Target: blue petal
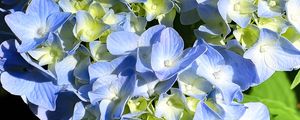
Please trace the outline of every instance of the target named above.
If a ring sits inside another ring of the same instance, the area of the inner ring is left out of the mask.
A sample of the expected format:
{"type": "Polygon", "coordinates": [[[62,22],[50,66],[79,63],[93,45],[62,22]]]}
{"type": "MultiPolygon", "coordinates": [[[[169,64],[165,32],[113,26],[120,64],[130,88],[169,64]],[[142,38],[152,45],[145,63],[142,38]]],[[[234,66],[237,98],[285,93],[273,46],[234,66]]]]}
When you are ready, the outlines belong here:
{"type": "Polygon", "coordinates": [[[170,79],[158,82],[155,87],[154,89],[156,94],[160,95],[161,94],[165,93],[171,89],[171,88],[177,80],[177,76],[174,76],[170,78],[170,79]]]}
{"type": "Polygon", "coordinates": [[[267,64],[270,67],[278,71],[284,71],[284,70],[288,71],[292,71],[293,69],[294,68],[300,65],[300,51],[288,40],[282,37],[281,36],[278,40],[279,44],[280,45],[276,44],[276,48],[279,48],[272,51],[275,53],[271,55],[270,58],[266,58],[267,64]]]}
{"type": "Polygon", "coordinates": [[[237,3],[232,3],[232,1],[228,0],[220,0],[218,3],[218,10],[219,10],[222,17],[225,21],[229,21],[227,20],[230,19],[237,23],[237,24],[243,28],[247,27],[247,26],[250,22],[252,16],[250,15],[252,14],[240,14],[240,11],[231,10],[235,8],[230,8],[235,6],[231,4],[235,4],[237,3]],[[227,18],[228,17],[230,18],[227,18]]]}
{"type": "Polygon", "coordinates": [[[124,99],[128,100],[131,95],[133,94],[136,83],[136,78],[135,71],[133,69],[129,69],[125,71],[120,73],[119,77],[120,79],[121,84],[122,82],[122,87],[120,92],[120,96],[124,99]]]}
{"type": "Polygon", "coordinates": [[[101,115],[101,120],[108,120],[112,119],[111,114],[113,113],[109,113],[113,110],[114,103],[112,101],[108,100],[102,100],[99,105],[99,107],[101,115]]]}
{"type": "Polygon", "coordinates": [[[115,68],[114,67],[116,66],[112,66],[110,62],[96,62],[98,63],[91,64],[88,69],[89,70],[89,74],[91,82],[95,81],[98,77],[100,77],[108,75],[112,73],[115,68]]]}
{"type": "Polygon", "coordinates": [[[95,90],[88,92],[88,94],[90,101],[92,104],[95,104],[99,101],[108,100],[112,99],[109,97],[111,97],[110,95],[112,94],[110,90],[110,86],[108,85],[101,85],[103,86],[99,87],[95,90]]]}
{"type": "Polygon", "coordinates": [[[25,14],[21,12],[16,12],[12,14],[10,14],[5,16],[5,20],[7,24],[16,36],[22,41],[24,40],[26,42],[25,40],[32,40],[35,36],[35,31],[32,29],[36,29],[40,26],[40,22],[39,19],[31,15],[25,14]]]}
{"type": "Polygon", "coordinates": [[[229,104],[225,104],[221,102],[217,102],[217,104],[221,106],[223,110],[223,114],[221,113],[219,113],[221,117],[222,115],[223,119],[228,120],[237,120],[244,114],[246,110],[246,106],[243,105],[238,103],[232,102],[234,103],[229,104]]]}
{"type": "Polygon", "coordinates": [[[147,72],[145,73],[138,73],[138,78],[137,82],[138,82],[134,92],[134,95],[132,96],[142,96],[148,98],[151,96],[155,95],[159,95],[163,93],[166,93],[174,84],[177,80],[177,76],[173,76],[173,77],[167,80],[159,80],[153,72],[147,72]]]}
{"type": "Polygon", "coordinates": [[[59,12],[58,13],[54,13],[47,17],[47,25],[49,29],[49,31],[54,32],[61,26],[66,22],[71,15],[71,13],[67,13],[59,12]]]}
{"type": "Polygon", "coordinates": [[[90,78],[89,79],[88,67],[91,63],[90,57],[88,56],[83,55],[79,56],[80,61],[79,61],[74,70],[74,76],[80,80],[88,81],[90,78]]]}
{"type": "Polygon", "coordinates": [[[107,48],[110,53],[114,55],[123,55],[130,54],[130,53],[135,51],[138,46],[139,36],[134,33],[130,32],[122,31],[118,32],[114,32],[109,35],[107,39],[107,48]]]}
{"type": "Polygon", "coordinates": [[[115,99],[111,97],[118,97],[118,99],[123,99],[128,100],[131,95],[132,97],[136,83],[136,79],[135,72],[131,69],[127,69],[119,74],[118,77],[111,75],[112,76],[102,77],[96,80],[93,85],[93,91],[92,91],[88,93],[92,104],[94,104],[98,101],[105,99],[115,99]],[[120,92],[118,93],[115,92],[120,92]]]}
{"type": "Polygon", "coordinates": [[[259,1],[258,4],[258,12],[257,10],[258,17],[272,18],[273,17],[277,16],[281,16],[281,13],[276,11],[273,11],[268,4],[268,1],[259,1]]]}
{"type": "Polygon", "coordinates": [[[166,27],[162,25],[157,25],[148,29],[141,35],[140,40],[138,44],[139,46],[137,56],[137,61],[136,70],[140,72],[144,72],[151,71],[151,54],[152,46],[158,39],[162,30],[166,27]]]}
{"type": "Polygon", "coordinates": [[[221,93],[224,99],[225,104],[227,104],[231,103],[234,99],[235,97],[238,101],[242,101],[243,98],[241,89],[239,85],[233,83],[227,82],[221,82],[223,83],[217,82],[212,82],[212,84],[214,84],[221,93]]]}
{"type": "Polygon", "coordinates": [[[74,106],[79,100],[75,94],[71,92],[62,92],[58,93],[57,101],[56,102],[57,106],[55,110],[56,111],[51,111],[46,109],[41,106],[37,106],[31,103],[28,104],[33,113],[40,119],[47,120],[53,120],[62,119],[66,120],[71,118],[73,113],[74,107],[74,106]]]}
{"type": "Polygon", "coordinates": [[[245,103],[245,105],[247,108],[244,114],[240,119],[241,120],[247,120],[251,119],[260,120],[269,120],[270,118],[270,114],[268,109],[264,104],[257,102],[248,102],[250,103],[245,103]]]}
{"type": "Polygon", "coordinates": [[[123,99],[119,101],[118,101],[102,100],[100,103],[101,119],[104,120],[120,119],[122,114],[123,114],[123,113],[127,100],[123,99]]]}
{"type": "Polygon", "coordinates": [[[289,41],[284,38],[281,37],[276,33],[270,30],[266,29],[261,29],[260,33],[260,37],[258,41],[249,49],[244,53],[244,57],[252,60],[255,65],[256,66],[258,75],[260,79],[260,83],[264,81],[270,77],[275,71],[290,71],[294,68],[300,65],[300,61],[299,59],[300,55],[300,51],[295,48],[289,41]]]}
{"type": "Polygon", "coordinates": [[[101,77],[112,74],[119,74],[120,72],[129,68],[135,68],[136,60],[137,59],[133,56],[129,55],[127,56],[122,56],[115,59],[110,62],[98,62],[90,65],[88,69],[89,71],[90,80],[93,82],[96,79],[100,77],[101,77]]]}
{"type": "MultiPolygon", "coordinates": [[[[3,88],[12,94],[17,95],[24,95],[31,92],[32,90],[33,92],[34,86],[37,84],[34,81],[26,80],[16,77],[15,77],[9,73],[8,72],[5,72],[1,73],[1,83],[3,88]]],[[[27,75],[21,75],[24,73],[21,73],[20,76],[25,76],[27,75]]]]}
{"type": "MultiPolygon", "coordinates": [[[[35,17],[31,15],[29,15],[19,12],[15,12],[15,13],[5,16],[5,20],[7,24],[13,32],[22,42],[21,46],[18,47],[18,51],[21,52],[25,52],[35,48],[47,39],[43,37],[41,38],[40,39],[37,35],[38,30],[41,26],[41,24],[39,20],[35,17]]],[[[45,36],[47,36],[46,34],[45,36]]]]}
{"type": "Polygon", "coordinates": [[[29,67],[30,66],[20,55],[17,51],[14,40],[6,40],[8,41],[4,41],[1,45],[0,55],[1,57],[1,62],[3,62],[1,66],[2,69],[5,70],[16,70],[16,68],[20,68],[19,66],[29,67]]]}
{"type": "Polygon", "coordinates": [[[203,77],[216,86],[216,90],[217,89],[221,92],[225,102],[227,103],[231,103],[234,98],[236,98],[240,101],[242,99],[241,94],[241,90],[239,86],[232,82],[234,73],[232,67],[227,65],[225,65],[225,61],[223,57],[218,51],[213,48],[202,41],[199,41],[198,44],[202,43],[203,42],[203,45],[206,45],[208,49],[204,54],[197,58],[196,62],[198,66],[197,70],[197,74],[203,77]]]}
{"type": "Polygon", "coordinates": [[[159,79],[164,80],[169,79],[171,77],[184,70],[190,65],[202,54],[206,51],[206,47],[202,46],[197,46],[190,49],[186,49],[182,55],[183,57],[177,61],[176,65],[174,67],[165,69],[166,70],[161,70],[155,71],[156,74],[159,79]]]}
{"type": "Polygon", "coordinates": [[[200,101],[197,106],[193,120],[221,120],[221,117],[215,113],[212,109],[207,106],[204,102],[200,101]]]}
{"type": "Polygon", "coordinates": [[[164,30],[166,27],[163,25],[155,25],[157,26],[153,26],[148,29],[144,32],[142,33],[139,43],[139,47],[151,47],[151,45],[152,45],[156,42],[157,42],[160,35],[163,29],[164,30]]]}
{"type": "Polygon", "coordinates": [[[268,67],[265,63],[264,59],[258,58],[260,57],[254,57],[257,56],[256,52],[252,51],[254,50],[250,48],[250,49],[247,50],[244,55],[244,58],[251,59],[255,65],[259,79],[259,83],[261,83],[266,80],[270,77],[271,77],[272,74],[275,73],[275,70],[272,69],[268,67]]]}
{"type": "Polygon", "coordinates": [[[106,116],[111,116],[113,117],[109,117],[115,119],[120,119],[122,115],[125,108],[126,102],[127,104],[127,99],[121,99],[121,101],[120,101],[114,106],[113,111],[111,111],[107,112],[106,116]],[[111,114],[113,115],[110,115],[111,114]]]}
{"type": "Polygon", "coordinates": [[[54,33],[50,33],[48,39],[47,40],[47,44],[48,42],[51,46],[55,47],[60,50],[63,51],[62,42],[58,34],[54,33]]]}
{"type": "Polygon", "coordinates": [[[146,98],[149,98],[149,96],[152,96],[154,92],[154,90],[153,90],[155,86],[159,81],[155,74],[152,72],[138,73],[137,71],[137,80],[138,78],[137,82],[133,96],[136,97],[140,97],[142,96],[146,98]]]}
{"type": "Polygon", "coordinates": [[[160,37],[160,41],[154,44],[152,48],[151,63],[153,69],[156,70],[161,69],[159,68],[163,67],[164,61],[162,61],[159,59],[166,60],[171,60],[179,57],[182,53],[184,48],[184,44],[183,40],[179,34],[172,28],[165,28],[161,33],[160,37]]]}
{"type": "Polygon", "coordinates": [[[77,93],[76,94],[82,101],[87,102],[89,98],[88,96],[88,92],[92,90],[92,86],[89,84],[85,84],[87,85],[83,85],[79,88],[77,93]]]}
{"type": "Polygon", "coordinates": [[[51,82],[46,82],[42,83],[38,83],[34,86],[32,91],[31,92],[26,94],[27,99],[31,102],[35,104],[43,107],[47,109],[52,111],[56,109],[56,105],[57,93],[58,93],[60,89],[51,82]]]}
{"type": "Polygon", "coordinates": [[[220,14],[225,21],[230,21],[230,18],[227,17],[229,17],[228,13],[229,14],[228,12],[230,8],[229,7],[231,3],[230,0],[219,0],[217,4],[218,9],[220,13],[220,14]]]}
{"type": "Polygon", "coordinates": [[[234,73],[233,78],[233,82],[239,85],[240,86],[242,90],[246,90],[251,86],[259,83],[259,79],[257,73],[257,71],[254,64],[251,60],[243,58],[243,57],[229,50],[228,50],[220,48],[218,49],[217,49],[223,56],[225,60],[225,63],[231,66],[232,66],[234,73]]]}
{"type": "MultiPolygon", "coordinates": [[[[78,11],[72,4],[71,0],[59,0],[58,5],[59,3],[59,5],[62,9],[64,12],[69,12],[76,13],[78,11]]],[[[91,0],[88,0],[89,3],[91,0]]]]}
{"type": "Polygon", "coordinates": [[[11,41],[7,41],[2,43],[1,46],[1,58],[3,57],[7,57],[6,60],[3,67],[5,72],[4,71],[1,75],[1,81],[3,88],[4,88],[13,94],[18,95],[25,95],[29,101],[50,110],[54,110],[55,108],[55,101],[57,96],[56,94],[59,90],[59,88],[52,83],[54,80],[52,76],[48,74],[48,72],[44,70],[41,70],[44,68],[35,68],[36,64],[32,62],[29,64],[21,55],[17,53],[14,41],[12,39],[11,41]],[[8,65],[13,65],[11,66],[6,66],[8,65]],[[15,55],[16,56],[11,56],[11,55],[15,55]],[[13,58],[10,57],[15,57],[13,58]],[[13,61],[10,60],[15,60],[13,61]],[[18,87],[15,86],[20,86],[18,87]]]}
{"type": "Polygon", "coordinates": [[[56,12],[60,12],[59,6],[52,0],[32,0],[27,8],[26,13],[32,15],[37,16],[35,17],[40,17],[40,20],[46,20],[47,17],[51,14],[56,12]]]}
{"type": "Polygon", "coordinates": [[[168,79],[175,75],[182,70],[183,70],[193,62],[199,56],[207,50],[204,46],[197,46],[187,50],[183,51],[183,47],[184,47],[182,38],[179,35],[174,29],[170,28],[166,28],[166,29],[162,31],[160,39],[161,40],[152,46],[151,63],[152,68],[159,79],[164,80],[168,79]]]}
{"type": "Polygon", "coordinates": [[[207,78],[211,78],[209,77],[213,69],[216,69],[218,65],[222,65],[225,64],[225,61],[222,55],[217,51],[202,40],[200,40],[196,42],[198,43],[196,44],[202,44],[206,46],[207,47],[207,51],[202,55],[196,59],[196,64],[197,62],[198,67],[202,67],[200,69],[200,75],[201,75],[207,78]]]}
{"type": "Polygon", "coordinates": [[[57,63],[56,63],[55,67],[55,71],[57,76],[57,84],[60,85],[70,85],[75,84],[75,78],[73,73],[76,66],[78,62],[74,56],[68,56],[66,57],[61,61],[57,63]]]}
{"type": "Polygon", "coordinates": [[[127,69],[119,74],[117,79],[112,81],[111,80],[111,84],[103,85],[96,90],[89,93],[90,98],[92,103],[101,100],[100,104],[101,118],[105,120],[116,119],[120,119],[127,101],[132,96],[136,84],[136,80],[135,71],[131,69],[127,69]],[[118,94],[115,96],[111,96],[111,94],[118,94]],[[120,93],[115,93],[115,92],[119,92],[120,93]],[[117,99],[114,98],[117,96],[117,99]],[[110,97],[115,97],[113,98],[110,97]]]}
{"type": "Polygon", "coordinates": [[[86,111],[84,106],[82,102],[77,102],[75,105],[73,114],[72,119],[75,120],[83,119],[86,111]]]}
{"type": "Polygon", "coordinates": [[[45,41],[46,41],[46,38],[36,38],[38,39],[27,40],[23,40],[21,45],[19,46],[18,47],[18,52],[23,53],[34,49],[40,45],[45,41]]]}

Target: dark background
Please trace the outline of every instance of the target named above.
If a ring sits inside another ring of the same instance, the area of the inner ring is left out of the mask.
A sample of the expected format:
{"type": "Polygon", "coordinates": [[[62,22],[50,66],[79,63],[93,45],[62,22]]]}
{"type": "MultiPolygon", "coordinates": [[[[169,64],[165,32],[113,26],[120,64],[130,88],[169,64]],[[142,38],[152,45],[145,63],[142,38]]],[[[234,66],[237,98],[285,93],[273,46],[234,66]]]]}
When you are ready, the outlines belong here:
{"type": "Polygon", "coordinates": [[[4,90],[3,90],[1,86],[0,91],[0,113],[1,119],[5,118],[8,120],[38,120],[38,119],[31,111],[27,105],[28,104],[25,104],[20,96],[15,96],[8,93],[4,90]]]}

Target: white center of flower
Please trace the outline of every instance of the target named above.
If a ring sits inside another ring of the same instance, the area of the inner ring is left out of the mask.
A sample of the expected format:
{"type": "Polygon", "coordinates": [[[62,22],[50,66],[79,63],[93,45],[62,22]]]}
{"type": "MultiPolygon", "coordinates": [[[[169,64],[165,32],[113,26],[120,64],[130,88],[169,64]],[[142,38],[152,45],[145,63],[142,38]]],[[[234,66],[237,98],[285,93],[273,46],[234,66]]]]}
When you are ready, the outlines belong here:
{"type": "Polygon", "coordinates": [[[151,9],[156,10],[157,9],[157,5],[153,4],[151,7],[151,9]]]}
{"type": "Polygon", "coordinates": [[[270,0],[272,1],[269,1],[268,5],[271,7],[275,7],[277,4],[275,0],[270,0]]]}
{"type": "Polygon", "coordinates": [[[169,106],[173,106],[173,103],[169,100],[165,103],[169,106]]]}
{"type": "Polygon", "coordinates": [[[45,27],[41,27],[37,29],[37,32],[38,38],[41,38],[45,36],[47,32],[47,29],[45,27]]]}
{"type": "Polygon", "coordinates": [[[116,95],[113,95],[111,99],[114,101],[119,99],[120,98],[116,95]]]}
{"type": "Polygon", "coordinates": [[[267,46],[265,45],[261,45],[260,48],[260,53],[263,53],[267,51],[267,46]]]}
{"type": "Polygon", "coordinates": [[[223,71],[219,70],[215,72],[214,71],[213,75],[215,79],[220,79],[221,77],[221,72],[223,71]]]}
{"type": "Polygon", "coordinates": [[[192,87],[194,86],[187,84],[185,84],[185,88],[187,92],[192,92],[192,87]]]}
{"type": "Polygon", "coordinates": [[[174,64],[172,60],[165,60],[164,62],[164,66],[167,67],[172,67],[174,64]]]}

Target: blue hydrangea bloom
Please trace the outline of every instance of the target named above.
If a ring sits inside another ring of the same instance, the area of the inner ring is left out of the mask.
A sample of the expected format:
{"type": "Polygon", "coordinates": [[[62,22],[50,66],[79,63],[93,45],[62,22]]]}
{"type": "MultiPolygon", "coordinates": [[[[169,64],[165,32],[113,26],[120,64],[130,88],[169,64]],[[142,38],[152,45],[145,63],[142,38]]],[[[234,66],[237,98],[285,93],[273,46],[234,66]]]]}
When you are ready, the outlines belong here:
{"type": "Polygon", "coordinates": [[[264,81],[270,77],[275,71],[290,71],[300,65],[300,51],[293,46],[288,40],[280,36],[275,32],[272,31],[268,29],[261,29],[260,32],[260,36],[258,41],[250,48],[244,53],[244,58],[251,59],[255,65],[256,67],[259,79],[259,83],[263,82],[264,81]]]}
{"type": "Polygon", "coordinates": [[[258,102],[242,103],[243,93],[251,87],[258,85],[267,79],[276,71],[289,71],[300,68],[300,52],[294,45],[298,45],[297,36],[293,36],[299,29],[299,14],[297,10],[300,2],[296,0],[159,0],[22,0],[2,0],[0,10],[0,28],[0,43],[0,79],[2,87],[11,94],[21,96],[23,100],[37,117],[41,119],[86,119],[109,120],[116,119],[127,120],[131,119],[204,120],[221,120],[270,119],[270,114],[267,107],[263,104],[258,102]]]}
{"type": "Polygon", "coordinates": [[[60,12],[60,9],[58,5],[52,0],[32,0],[28,7],[26,11],[26,13],[20,12],[15,12],[9,15],[5,16],[5,20],[9,27],[22,42],[20,46],[17,48],[19,52],[26,52],[35,48],[41,44],[47,39],[50,32],[54,32],[68,19],[71,14],[69,13],[60,12]]]}
{"type": "Polygon", "coordinates": [[[133,53],[138,52],[137,54],[138,60],[137,67],[142,67],[136,69],[142,72],[149,71],[153,71],[160,80],[165,80],[169,79],[188,66],[199,56],[207,49],[202,46],[196,46],[192,48],[184,50],[184,44],[182,39],[178,33],[174,29],[170,28],[166,28],[163,26],[154,26],[143,33],[140,37],[134,33],[126,32],[116,32],[111,34],[108,38],[107,45],[110,52],[114,55],[124,55],[133,53]],[[147,55],[151,50],[151,56],[147,55]]]}
{"type": "Polygon", "coordinates": [[[99,100],[100,101],[99,108],[100,106],[101,115],[101,119],[105,120],[116,119],[120,119],[127,101],[132,95],[133,94],[136,83],[136,75],[134,69],[131,69],[135,67],[136,66],[123,67],[126,66],[131,65],[135,65],[135,58],[131,56],[124,56],[116,59],[111,62],[108,62],[98,63],[90,66],[89,70],[91,78],[94,82],[93,83],[92,89],[93,90],[88,93],[90,100],[92,104],[96,104],[99,100]],[[105,67],[107,67],[102,70],[106,70],[104,71],[93,71],[97,69],[97,68],[103,69],[100,66],[105,67]],[[95,73],[100,73],[101,74],[97,74],[95,73]],[[94,76],[99,76],[97,77],[94,76]]]}
{"type": "Polygon", "coordinates": [[[170,28],[165,28],[167,29],[162,30],[160,34],[159,39],[157,42],[152,45],[151,62],[151,66],[157,77],[162,80],[168,79],[185,69],[194,62],[194,60],[206,51],[206,47],[205,46],[197,45],[192,48],[184,50],[184,45],[183,40],[180,36],[174,29],[170,28]]]}
{"type": "Polygon", "coordinates": [[[202,40],[195,44],[199,44],[206,45],[208,49],[205,53],[197,58],[196,61],[195,65],[197,66],[197,74],[203,77],[209,81],[209,82],[215,86],[222,95],[226,104],[231,103],[235,97],[237,99],[240,101],[242,100],[242,94],[240,86],[236,84],[233,82],[234,76],[234,71],[232,66],[226,64],[226,63],[223,56],[216,50],[212,47],[210,46],[202,40]]]}

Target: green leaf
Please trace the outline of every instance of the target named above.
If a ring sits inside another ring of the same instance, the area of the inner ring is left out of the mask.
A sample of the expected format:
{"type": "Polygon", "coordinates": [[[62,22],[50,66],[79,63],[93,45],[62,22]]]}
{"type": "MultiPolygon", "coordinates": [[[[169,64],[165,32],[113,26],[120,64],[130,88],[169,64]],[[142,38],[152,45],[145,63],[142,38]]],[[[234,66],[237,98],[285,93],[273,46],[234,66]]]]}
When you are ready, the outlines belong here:
{"type": "Polygon", "coordinates": [[[293,89],[300,83],[300,72],[299,70],[290,88],[293,89]]]}
{"type": "Polygon", "coordinates": [[[249,94],[251,95],[244,95],[244,103],[249,102],[261,102],[265,104],[268,108],[270,113],[270,116],[271,120],[300,120],[300,117],[297,112],[296,105],[297,103],[295,93],[290,89],[290,84],[286,73],[284,72],[276,72],[266,81],[258,86],[254,87],[250,92],[249,94]]]}
{"type": "Polygon", "coordinates": [[[253,88],[251,92],[250,90],[250,95],[253,96],[255,96],[261,98],[268,99],[280,102],[284,104],[286,106],[295,109],[297,103],[295,94],[290,88],[290,84],[287,76],[285,72],[276,72],[266,81],[260,85],[253,88]]]}

